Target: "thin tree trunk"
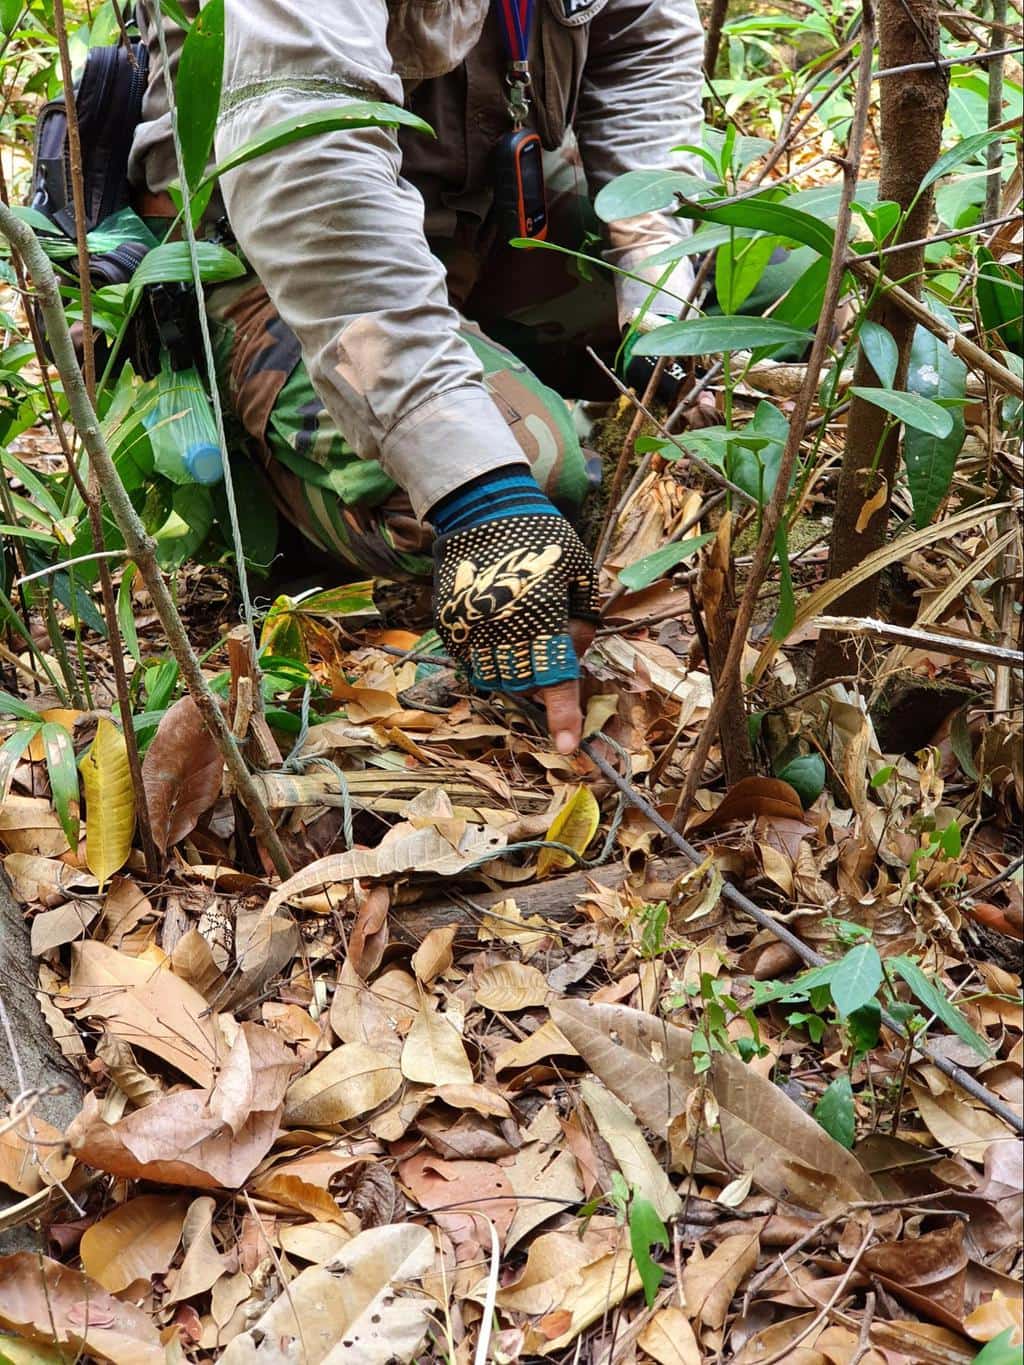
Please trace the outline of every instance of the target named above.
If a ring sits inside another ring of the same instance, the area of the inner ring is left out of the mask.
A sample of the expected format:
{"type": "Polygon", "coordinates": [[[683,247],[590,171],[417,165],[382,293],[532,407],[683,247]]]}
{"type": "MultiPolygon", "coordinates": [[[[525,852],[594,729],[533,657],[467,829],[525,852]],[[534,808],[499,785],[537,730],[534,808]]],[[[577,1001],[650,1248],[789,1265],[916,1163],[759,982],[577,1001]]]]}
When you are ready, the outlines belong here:
{"type": "Polygon", "coordinates": [[[713,80],[719,56],[723,28],[727,17],[729,0],[711,0],[710,12],[707,25],[703,66],[708,79],[713,80]]]}
{"type": "MultiPolygon", "coordinates": [[[[840,577],[883,544],[888,526],[890,503],[899,461],[899,428],[893,424],[886,434],[887,415],[880,409],[854,396],[848,418],[846,448],[837,491],[829,568],[830,578],[840,577]],[[884,499],[862,525],[860,519],[866,501],[884,487],[884,499]]],[[[912,204],[923,177],[939,156],[948,89],[947,71],[933,67],[881,81],[881,167],[878,199],[897,202],[905,211],[912,204]]],[[[938,0],[881,0],[878,17],[881,68],[933,61],[939,52],[938,0]]],[[[904,389],[915,322],[882,291],[870,307],[868,317],[888,330],[896,342],[899,358],[894,387],[904,389]]],[[[883,256],[884,273],[914,296],[919,297],[924,260],[924,246],[883,256]]],[[[818,642],[814,672],[816,681],[850,672],[849,642],[834,634],[824,634],[818,642]]],[[[876,616],[880,582],[877,576],[845,594],[832,608],[837,615],[876,616]]],[[[907,215],[900,238],[910,242],[926,237],[932,211],[932,193],[926,192],[907,215]]],[[[856,365],[855,385],[877,386],[876,377],[862,350],[856,365]]]]}

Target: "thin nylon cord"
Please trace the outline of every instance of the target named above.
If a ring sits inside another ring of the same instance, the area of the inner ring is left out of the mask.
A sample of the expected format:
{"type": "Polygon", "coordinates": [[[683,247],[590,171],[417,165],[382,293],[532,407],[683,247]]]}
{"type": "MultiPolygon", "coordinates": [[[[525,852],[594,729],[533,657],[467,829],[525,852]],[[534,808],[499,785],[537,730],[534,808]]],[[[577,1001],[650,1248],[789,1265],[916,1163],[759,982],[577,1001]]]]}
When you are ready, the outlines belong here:
{"type": "Polygon", "coordinates": [[[245,623],[255,643],[255,627],[230,463],[212,345],[205,308],[197,244],[191,209],[191,196],[185,171],[179,131],[176,97],[170,74],[170,66],[161,0],[154,0],[159,44],[169,107],[172,137],[183,206],[183,229],[188,247],[193,284],[197,296],[199,321],[208,383],[223,464],[225,492],[228,506],[233,546],[242,598],[245,623]]]}

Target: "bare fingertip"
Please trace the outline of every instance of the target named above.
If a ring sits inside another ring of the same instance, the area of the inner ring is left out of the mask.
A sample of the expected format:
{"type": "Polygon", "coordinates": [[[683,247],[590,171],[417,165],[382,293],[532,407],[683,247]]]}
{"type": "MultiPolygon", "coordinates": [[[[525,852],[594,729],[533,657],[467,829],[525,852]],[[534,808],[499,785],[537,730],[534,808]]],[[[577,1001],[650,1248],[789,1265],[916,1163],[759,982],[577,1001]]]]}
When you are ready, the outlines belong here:
{"type": "Polygon", "coordinates": [[[557,732],[555,739],[556,748],[559,753],[566,754],[570,754],[577,748],[577,741],[575,735],[570,731],[566,730],[562,730],[557,732]]]}

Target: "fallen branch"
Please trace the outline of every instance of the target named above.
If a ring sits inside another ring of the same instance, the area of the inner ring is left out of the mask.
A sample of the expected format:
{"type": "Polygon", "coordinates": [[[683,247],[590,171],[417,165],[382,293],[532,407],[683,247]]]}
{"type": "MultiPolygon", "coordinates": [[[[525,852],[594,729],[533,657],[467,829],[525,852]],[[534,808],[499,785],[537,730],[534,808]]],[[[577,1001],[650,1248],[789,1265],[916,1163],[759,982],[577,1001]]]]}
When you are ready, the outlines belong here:
{"type": "MultiPolygon", "coordinates": [[[[424,903],[400,906],[392,916],[391,927],[396,937],[404,941],[418,944],[431,930],[451,924],[463,925],[472,930],[480,911],[491,910],[503,901],[513,899],[524,920],[535,914],[554,924],[579,920],[578,902],[595,886],[612,890],[625,885],[630,876],[629,870],[619,864],[558,877],[548,881],[519,886],[468,898],[460,896],[458,902],[449,897],[424,903]]],[[[653,900],[664,899],[672,885],[682,875],[692,870],[692,859],[686,855],[654,860],[646,868],[640,884],[644,896],[653,900]]]]}
{"type": "Polygon", "coordinates": [[[20,253],[34,285],[54,359],[67,398],[71,419],[78,431],[111,512],[133,561],[137,564],[182,675],[211,735],[215,738],[237,792],[252,819],[256,836],[263,844],[282,879],[292,875],[291,864],[214,693],[209,688],[155,557],[155,545],[134,509],[110,454],[94,407],[86,389],[63,308],[55,272],[34,232],[5,205],[0,203],[0,233],[20,253]]]}
{"type": "Polygon", "coordinates": [[[885,640],[915,648],[934,649],[955,657],[973,659],[996,665],[1024,666],[1024,652],[1005,648],[962,636],[894,625],[874,618],[823,615],[815,618],[813,624],[825,630],[847,633],[872,635],[885,640]]]}

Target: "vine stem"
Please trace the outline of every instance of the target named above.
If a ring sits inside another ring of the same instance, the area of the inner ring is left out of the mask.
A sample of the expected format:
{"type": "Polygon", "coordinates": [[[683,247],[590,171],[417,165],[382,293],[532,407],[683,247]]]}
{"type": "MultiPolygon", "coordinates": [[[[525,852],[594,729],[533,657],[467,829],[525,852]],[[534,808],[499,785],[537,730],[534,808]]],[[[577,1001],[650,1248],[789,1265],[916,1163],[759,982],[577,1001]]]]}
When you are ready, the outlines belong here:
{"type": "Polygon", "coordinates": [[[871,67],[874,45],[875,24],[872,0],[863,0],[861,43],[853,121],[846,156],[842,162],[843,182],[828,276],[821,313],[822,323],[817,327],[803,383],[794,406],[789,433],[770,502],[766,510],[750,573],[739,607],[711,709],[691,757],[686,783],[672,822],[677,831],[682,829],[701,781],[712,743],[718,734],[733,693],[739,685],[742,654],[757,600],[774,552],[776,534],[782,522],[792,476],[814,400],[829,345],[829,320],[835,315],[843,283],[853,202],[871,100],[871,67]]]}
{"type": "Polygon", "coordinates": [[[139,569],[184,680],[220,750],[236,790],[252,820],[256,836],[263,844],[279,876],[286,879],[294,871],[261,795],[202,670],[156,560],[154,543],[137,515],[112,460],[79,366],[61,300],[56,274],[35,233],[7,205],[0,205],[0,233],[21,255],[33,283],[56,366],[62,382],[71,417],[129,553],[139,569]]]}

